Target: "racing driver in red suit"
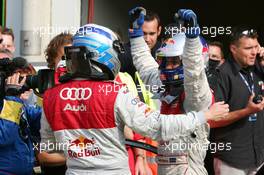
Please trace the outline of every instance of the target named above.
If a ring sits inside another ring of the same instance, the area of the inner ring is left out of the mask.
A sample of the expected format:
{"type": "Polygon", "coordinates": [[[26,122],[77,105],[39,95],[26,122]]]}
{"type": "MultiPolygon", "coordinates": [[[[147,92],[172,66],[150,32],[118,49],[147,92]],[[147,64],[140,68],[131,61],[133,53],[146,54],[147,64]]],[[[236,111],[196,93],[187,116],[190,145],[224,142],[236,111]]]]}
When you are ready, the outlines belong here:
{"type": "Polygon", "coordinates": [[[118,53],[122,52],[122,46],[116,35],[108,28],[94,24],[87,24],[78,30],[73,39],[73,46],[65,48],[67,72],[60,80],[63,83],[50,89],[45,92],[43,102],[44,111],[41,123],[41,150],[51,154],[55,150],[61,150],[64,154],[68,168],[66,174],[80,175],[85,174],[130,174],[127,153],[125,146],[124,129],[124,125],[128,126],[132,129],[141,134],[152,138],[166,141],[184,135],[186,130],[192,129],[205,123],[209,120],[216,120],[224,116],[228,113],[228,105],[221,103],[215,103],[208,111],[192,112],[178,115],[183,117],[176,117],[173,115],[163,115],[156,111],[151,110],[148,106],[140,101],[138,97],[134,97],[124,84],[117,83],[113,80],[118,73],[120,68],[120,62],[118,58],[118,53]]]}

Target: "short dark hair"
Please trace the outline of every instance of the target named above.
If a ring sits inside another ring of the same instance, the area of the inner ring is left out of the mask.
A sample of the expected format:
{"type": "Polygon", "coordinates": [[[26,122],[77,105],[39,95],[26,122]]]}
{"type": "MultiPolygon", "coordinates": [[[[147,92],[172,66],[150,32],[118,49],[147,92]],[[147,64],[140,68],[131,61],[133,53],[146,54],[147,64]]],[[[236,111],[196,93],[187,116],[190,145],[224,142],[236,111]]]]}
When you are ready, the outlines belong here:
{"type": "Polygon", "coordinates": [[[160,16],[159,18],[158,14],[150,10],[147,10],[146,14],[144,18],[145,21],[149,22],[150,21],[154,21],[152,20],[156,19],[158,23],[158,27],[162,26],[161,25],[160,16]]]}
{"type": "Polygon", "coordinates": [[[4,27],[6,28],[2,28],[1,31],[2,35],[10,35],[11,36],[13,41],[14,41],[15,37],[14,39],[14,34],[12,29],[10,28],[4,27]]]}
{"type": "Polygon", "coordinates": [[[215,46],[220,48],[221,52],[221,56],[224,57],[223,48],[223,44],[221,42],[217,41],[210,41],[212,42],[208,42],[208,46],[215,46]]]}
{"type": "Polygon", "coordinates": [[[237,26],[232,28],[232,32],[230,38],[230,44],[237,44],[237,43],[241,38],[245,36],[249,38],[256,39],[258,38],[258,35],[256,30],[250,27],[246,26],[237,26]]]}

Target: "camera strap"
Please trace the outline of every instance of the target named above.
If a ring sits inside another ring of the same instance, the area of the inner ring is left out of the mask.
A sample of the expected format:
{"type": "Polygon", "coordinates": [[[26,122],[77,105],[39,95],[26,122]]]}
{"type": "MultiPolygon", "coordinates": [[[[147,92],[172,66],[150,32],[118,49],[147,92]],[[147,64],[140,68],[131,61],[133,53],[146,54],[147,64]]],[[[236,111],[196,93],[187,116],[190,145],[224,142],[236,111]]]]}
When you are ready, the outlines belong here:
{"type": "MultiPolygon", "coordinates": [[[[252,93],[253,95],[254,91],[255,87],[254,88],[253,74],[254,73],[250,72],[250,80],[248,81],[252,82],[250,84],[243,75],[239,72],[239,74],[242,79],[244,83],[247,87],[251,95],[252,93]],[[249,85],[251,84],[251,86],[249,85]]],[[[255,114],[251,114],[248,119],[250,122],[255,122],[257,119],[257,113],[253,113],[255,114]]]]}

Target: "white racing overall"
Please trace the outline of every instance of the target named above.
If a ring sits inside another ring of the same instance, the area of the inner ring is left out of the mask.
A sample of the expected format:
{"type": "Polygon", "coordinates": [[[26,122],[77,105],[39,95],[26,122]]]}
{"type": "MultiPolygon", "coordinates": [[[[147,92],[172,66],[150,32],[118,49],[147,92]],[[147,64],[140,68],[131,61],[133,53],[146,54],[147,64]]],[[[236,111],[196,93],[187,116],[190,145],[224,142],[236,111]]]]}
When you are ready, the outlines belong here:
{"type": "MultiPolygon", "coordinates": [[[[204,166],[204,160],[209,142],[208,140],[209,128],[208,123],[201,126],[187,130],[176,138],[168,142],[166,136],[161,138],[164,140],[159,140],[158,157],[157,155],[158,170],[159,174],[184,175],[182,174],[193,175],[206,175],[207,172],[204,166]]],[[[207,110],[212,103],[212,94],[208,84],[205,72],[205,66],[202,54],[202,46],[199,37],[192,39],[186,38],[184,51],[182,58],[184,69],[184,89],[185,97],[183,105],[185,112],[193,111],[207,110]]],[[[130,39],[131,45],[131,51],[134,65],[139,73],[141,78],[145,84],[151,86],[156,85],[161,86],[162,84],[159,77],[158,65],[150,53],[149,48],[142,37],[130,39]]]]}

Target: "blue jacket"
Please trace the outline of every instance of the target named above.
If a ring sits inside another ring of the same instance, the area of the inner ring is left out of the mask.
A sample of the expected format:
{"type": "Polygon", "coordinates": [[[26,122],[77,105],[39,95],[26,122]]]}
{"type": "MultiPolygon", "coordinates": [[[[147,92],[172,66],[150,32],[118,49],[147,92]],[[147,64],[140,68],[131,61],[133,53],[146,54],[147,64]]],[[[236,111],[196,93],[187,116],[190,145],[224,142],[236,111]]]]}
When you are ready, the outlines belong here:
{"type": "MultiPolygon", "coordinates": [[[[8,96],[5,100],[1,110],[0,117],[0,174],[9,174],[24,175],[28,175],[32,174],[34,163],[34,154],[31,131],[38,132],[40,128],[41,107],[31,107],[23,105],[22,99],[12,96],[8,96]]],[[[38,135],[38,133],[34,133],[34,135],[38,135]]]]}

